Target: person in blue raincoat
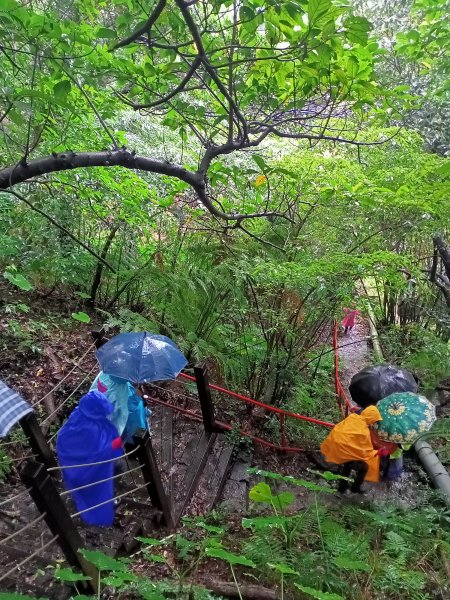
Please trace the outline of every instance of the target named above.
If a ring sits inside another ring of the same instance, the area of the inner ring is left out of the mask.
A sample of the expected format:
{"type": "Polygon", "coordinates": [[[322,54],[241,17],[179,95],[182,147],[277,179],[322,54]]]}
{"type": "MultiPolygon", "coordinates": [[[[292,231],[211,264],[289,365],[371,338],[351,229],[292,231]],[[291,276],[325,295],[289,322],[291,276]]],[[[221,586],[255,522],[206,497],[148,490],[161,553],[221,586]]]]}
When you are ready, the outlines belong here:
{"type": "Polygon", "coordinates": [[[91,386],[91,390],[97,390],[105,394],[114,407],[113,413],[111,414],[110,419],[117,428],[125,443],[133,444],[133,434],[139,429],[148,429],[148,418],[152,412],[145,407],[142,399],[138,394],[133,386],[129,381],[111,375],[107,375],[102,370],[97,376],[91,386]]]}
{"type": "Polygon", "coordinates": [[[98,504],[107,503],[82,513],[80,518],[89,525],[104,526],[112,526],[114,519],[114,482],[113,478],[115,461],[110,459],[118,459],[123,455],[122,442],[116,427],[109,418],[115,408],[104,394],[98,391],[91,391],[82,397],[78,405],[72,412],[58,434],[56,445],[58,460],[61,467],[67,467],[92,463],[103,463],[95,465],[62,469],[64,484],[71,494],[78,511],[84,511],[98,504]],[[81,490],[71,491],[91,483],[95,484],[81,490]],[[101,483],[95,483],[107,479],[101,483]]]}

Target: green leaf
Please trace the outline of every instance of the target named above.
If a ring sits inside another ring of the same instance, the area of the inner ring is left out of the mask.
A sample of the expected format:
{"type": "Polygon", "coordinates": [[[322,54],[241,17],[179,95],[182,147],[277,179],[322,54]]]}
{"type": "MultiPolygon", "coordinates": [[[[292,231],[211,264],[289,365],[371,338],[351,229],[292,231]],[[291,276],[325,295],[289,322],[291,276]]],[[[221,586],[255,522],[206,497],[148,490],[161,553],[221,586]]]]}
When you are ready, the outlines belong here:
{"type": "Polygon", "coordinates": [[[312,588],[301,585],[297,583],[293,583],[296,587],[305,593],[311,596],[317,600],[346,600],[341,595],[333,593],[325,592],[312,588]]]}
{"type": "Polygon", "coordinates": [[[73,319],[84,323],[88,323],[91,321],[90,316],[83,312],[79,312],[77,313],[72,313],[72,315],[71,315],[73,319]]]}
{"type": "Polygon", "coordinates": [[[343,556],[339,556],[334,558],[334,562],[337,566],[346,570],[353,571],[361,571],[370,572],[372,567],[369,564],[362,561],[357,561],[350,557],[343,556]]]}
{"type": "Polygon", "coordinates": [[[77,573],[70,568],[58,568],[55,570],[54,577],[57,579],[68,582],[85,581],[91,580],[91,577],[78,573],[77,573]]]}
{"type": "Polygon", "coordinates": [[[113,30],[105,27],[101,27],[97,30],[96,35],[97,38],[106,39],[114,39],[117,37],[117,33],[113,30]]]}
{"type": "Polygon", "coordinates": [[[252,155],[252,157],[254,161],[262,172],[266,172],[269,168],[269,167],[265,161],[261,156],[257,155],[252,155]]]}
{"type": "Polygon", "coordinates": [[[155,554],[146,554],[145,556],[147,560],[154,562],[161,563],[166,563],[166,560],[164,556],[155,554]]]}
{"type": "Polygon", "coordinates": [[[132,574],[134,573],[123,572],[119,572],[108,576],[101,579],[102,583],[112,587],[117,588],[123,587],[124,584],[128,582],[135,582],[140,580],[139,576],[132,574]]]}
{"type": "Polygon", "coordinates": [[[57,100],[65,100],[70,92],[71,90],[71,84],[69,80],[61,80],[53,86],[53,91],[54,95],[57,100]]]}
{"type": "Polygon", "coordinates": [[[155,538],[137,536],[135,539],[142,543],[146,545],[155,546],[163,545],[166,543],[165,540],[159,540],[155,538]]]}
{"type": "Polygon", "coordinates": [[[363,45],[367,43],[368,39],[368,33],[372,28],[370,22],[364,17],[360,17],[352,16],[345,20],[344,25],[346,29],[345,34],[349,41],[363,45]]]}
{"type": "Polygon", "coordinates": [[[29,291],[34,289],[33,285],[22,275],[19,273],[15,273],[8,271],[3,272],[3,277],[9,281],[13,285],[25,291],[29,291]]]}
{"type": "Polygon", "coordinates": [[[450,160],[448,160],[442,165],[436,169],[435,173],[438,175],[443,176],[445,177],[450,175],[450,160]]]}
{"type": "Polygon", "coordinates": [[[242,526],[245,528],[257,529],[255,530],[270,528],[276,528],[285,526],[288,522],[292,520],[292,517],[287,517],[277,516],[264,516],[249,518],[242,518],[242,526]]]}
{"type": "Polygon", "coordinates": [[[272,503],[273,497],[270,486],[263,482],[257,484],[250,490],[249,495],[250,499],[255,502],[261,502],[272,503]]]}
{"type": "Polygon", "coordinates": [[[283,492],[281,493],[273,496],[273,503],[277,505],[282,510],[286,508],[291,505],[295,501],[295,497],[293,493],[291,492],[283,492]]]}
{"type": "Polygon", "coordinates": [[[124,571],[127,569],[127,565],[122,562],[111,557],[99,551],[94,551],[85,549],[81,549],[80,552],[86,560],[90,562],[100,570],[113,571],[124,571]]]}
{"type": "Polygon", "coordinates": [[[322,17],[330,10],[331,6],[331,0],[309,0],[307,9],[309,22],[310,26],[317,21],[322,17]]]}
{"type": "Polygon", "coordinates": [[[267,563],[267,564],[270,568],[274,569],[283,574],[286,574],[299,575],[299,573],[286,564],[280,563],[267,563]]]}
{"type": "Polygon", "coordinates": [[[232,565],[240,565],[247,566],[252,568],[256,567],[255,563],[249,559],[244,556],[235,554],[227,551],[222,548],[206,548],[205,553],[208,556],[212,558],[216,558],[224,561],[232,565]]]}

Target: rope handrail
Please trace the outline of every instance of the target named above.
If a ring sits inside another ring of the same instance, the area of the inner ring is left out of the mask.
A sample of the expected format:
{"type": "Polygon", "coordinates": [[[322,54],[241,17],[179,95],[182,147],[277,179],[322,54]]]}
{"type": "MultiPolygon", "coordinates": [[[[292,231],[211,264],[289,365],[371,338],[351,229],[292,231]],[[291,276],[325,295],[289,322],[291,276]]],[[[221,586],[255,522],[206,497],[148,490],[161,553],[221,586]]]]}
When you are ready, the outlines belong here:
{"type": "Polygon", "coordinates": [[[7,499],[0,502],[0,507],[5,505],[21,497],[30,492],[32,488],[30,487],[7,499]]]}
{"type": "Polygon", "coordinates": [[[60,534],[57,534],[50,540],[45,544],[38,549],[29,556],[17,564],[4,574],[0,576],[0,582],[10,576],[15,570],[19,569],[31,560],[37,556],[44,550],[57,540],[60,534]]]}
{"type": "MultiPolygon", "coordinates": [[[[158,389],[165,392],[170,392],[171,395],[174,395],[188,400],[196,403],[200,403],[199,399],[192,396],[189,396],[180,392],[173,390],[169,390],[157,385],[152,382],[150,383],[146,384],[152,388],[158,389]]],[[[147,398],[151,400],[154,398],[152,398],[147,396],[143,396],[147,399],[147,398]]]]}
{"type": "MultiPolygon", "coordinates": [[[[335,424],[310,417],[275,407],[253,399],[238,393],[230,391],[225,388],[209,383],[210,388],[253,405],[258,406],[276,414],[287,416],[299,420],[301,420],[328,427],[334,427],[335,424]]],[[[193,377],[184,373],[179,374],[184,378],[195,382],[195,377],[193,377]]]]}
{"type": "Polygon", "coordinates": [[[31,454],[33,455],[29,455],[16,458],[13,459],[9,458],[5,461],[0,461],[0,466],[3,465],[8,465],[12,463],[21,462],[24,460],[38,457],[38,454],[31,454]]]}
{"type": "Polygon", "coordinates": [[[72,514],[71,515],[72,518],[83,514],[89,511],[105,505],[124,497],[143,488],[148,486],[148,484],[144,483],[130,490],[112,498],[111,499],[82,510],[72,514]]]}
{"type": "Polygon", "coordinates": [[[35,407],[42,403],[45,399],[49,397],[55,390],[59,388],[62,384],[80,365],[86,356],[90,353],[92,349],[95,345],[93,342],[89,347],[87,351],[81,357],[78,362],[53,388],[42,397],[33,404],[33,407],[35,407]]]}
{"type": "Polygon", "coordinates": [[[87,467],[91,466],[95,466],[109,463],[114,462],[131,455],[135,453],[139,449],[139,445],[137,447],[128,452],[121,455],[117,457],[111,459],[107,459],[103,461],[100,461],[89,463],[61,466],[51,467],[47,469],[47,472],[55,471],[59,470],[61,471],[66,469],[87,467]]]}
{"type": "Polygon", "coordinates": [[[93,482],[68,490],[61,492],[60,495],[62,497],[66,496],[74,492],[94,486],[118,478],[122,477],[129,473],[132,473],[138,470],[141,470],[141,465],[129,470],[124,473],[120,473],[109,478],[104,479],[93,482]]]}
{"type": "Polygon", "coordinates": [[[48,513],[44,512],[38,517],[31,521],[20,529],[19,530],[0,540],[0,545],[1,545],[13,539],[18,535],[24,531],[28,529],[34,525],[40,522],[44,519],[47,514],[48,513]]]}
{"type": "Polygon", "coordinates": [[[80,382],[77,386],[61,404],[40,423],[41,426],[45,424],[48,421],[66,405],[69,400],[73,397],[78,390],[89,377],[93,371],[98,367],[95,364],[87,373],[80,382]]]}

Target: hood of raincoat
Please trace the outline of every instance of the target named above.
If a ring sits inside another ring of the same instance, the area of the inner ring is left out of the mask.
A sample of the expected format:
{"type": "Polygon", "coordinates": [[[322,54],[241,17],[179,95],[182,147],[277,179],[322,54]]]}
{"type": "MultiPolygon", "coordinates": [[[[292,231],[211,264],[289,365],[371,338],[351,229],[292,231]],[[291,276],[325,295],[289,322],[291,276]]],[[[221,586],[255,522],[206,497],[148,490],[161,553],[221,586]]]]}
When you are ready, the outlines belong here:
{"type": "Polygon", "coordinates": [[[80,399],[79,404],[72,412],[58,434],[57,447],[58,454],[61,464],[80,464],[93,462],[110,458],[112,440],[118,437],[117,429],[108,417],[113,412],[113,405],[102,392],[91,391],[80,399]]]}
{"type": "Polygon", "coordinates": [[[369,406],[362,411],[361,411],[360,415],[368,425],[370,425],[374,423],[382,420],[382,417],[377,407],[375,406],[369,406]]]}
{"type": "Polygon", "coordinates": [[[91,391],[80,399],[78,406],[79,411],[85,416],[94,419],[103,419],[113,413],[114,407],[105,394],[98,391],[91,391]]]}
{"type": "Polygon", "coordinates": [[[135,393],[133,386],[126,380],[106,374],[102,371],[97,376],[91,386],[90,391],[98,391],[104,394],[113,406],[113,411],[109,415],[109,420],[114,424],[118,431],[119,435],[122,435],[126,425],[129,414],[128,401],[135,393]]]}

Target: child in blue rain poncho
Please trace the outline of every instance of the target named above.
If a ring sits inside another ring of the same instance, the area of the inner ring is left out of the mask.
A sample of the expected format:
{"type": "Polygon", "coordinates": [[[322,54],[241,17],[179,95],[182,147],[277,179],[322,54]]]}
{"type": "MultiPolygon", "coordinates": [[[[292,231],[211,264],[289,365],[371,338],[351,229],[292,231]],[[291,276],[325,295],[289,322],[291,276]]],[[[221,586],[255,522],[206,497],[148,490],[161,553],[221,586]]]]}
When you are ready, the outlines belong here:
{"type": "Polygon", "coordinates": [[[117,428],[125,443],[133,444],[133,434],[139,429],[147,429],[149,424],[147,420],[151,413],[149,409],[145,407],[142,398],[137,394],[135,389],[129,381],[110,375],[105,374],[102,370],[95,379],[90,390],[97,390],[105,394],[114,407],[113,413],[111,414],[110,419],[117,428]]]}
{"type": "Polygon", "coordinates": [[[78,405],[72,412],[58,434],[56,446],[59,463],[61,467],[101,462],[97,465],[68,468],[62,469],[65,486],[69,491],[90,484],[95,484],[80,490],[70,492],[78,511],[83,511],[98,504],[105,503],[97,508],[93,508],[80,515],[81,519],[90,525],[103,526],[112,526],[114,518],[114,480],[110,479],[114,473],[115,459],[123,455],[122,441],[115,426],[109,419],[114,407],[104,394],[97,391],[92,391],[82,397],[78,405]],[[95,483],[106,479],[103,483],[95,483]]]}

